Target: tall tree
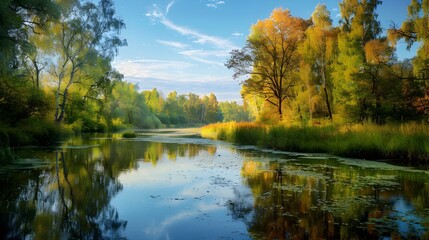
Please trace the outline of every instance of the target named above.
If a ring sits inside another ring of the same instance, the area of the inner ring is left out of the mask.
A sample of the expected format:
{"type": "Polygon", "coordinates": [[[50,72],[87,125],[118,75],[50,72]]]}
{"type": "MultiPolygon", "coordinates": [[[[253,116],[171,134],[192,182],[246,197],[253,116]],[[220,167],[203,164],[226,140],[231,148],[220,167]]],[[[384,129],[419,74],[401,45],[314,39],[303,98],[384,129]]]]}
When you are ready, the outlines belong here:
{"type": "Polygon", "coordinates": [[[323,89],[323,96],[329,119],[332,119],[332,108],[331,104],[332,94],[332,86],[330,76],[332,65],[336,58],[338,29],[333,28],[331,19],[330,18],[330,14],[325,5],[318,4],[311,17],[313,25],[306,30],[306,38],[299,49],[302,56],[302,59],[305,63],[310,65],[310,75],[317,78],[316,84],[318,89],[323,89]]]}
{"type": "Polygon", "coordinates": [[[52,43],[51,51],[47,51],[53,60],[51,67],[51,73],[55,79],[56,88],[55,93],[55,114],[54,118],[57,123],[63,122],[69,92],[72,85],[76,83],[81,83],[87,75],[85,67],[96,64],[98,58],[112,59],[117,53],[119,47],[125,45],[125,41],[120,39],[118,35],[120,30],[125,26],[122,20],[116,17],[112,0],[101,0],[96,4],[90,1],[86,2],[75,1],[77,2],[63,8],[59,22],[51,25],[52,34],[49,39],[52,43]]]}
{"type": "Polygon", "coordinates": [[[264,98],[269,103],[276,108],[280,122],[283,117],[283,104],[286,99],[293,99],[294,95],[293,88],[298,80],[297,72],[299,63],[298,44],[303,40],[304,32],[308,25],[303,19],[291,16],[289,10],[284,10],[280,8],[274,10],[269,18],[259,21],[251,27],[251,32],[247,40],[246,46],[239,50],[233,50],[230,57],[225,65],[230,69],[234,70],[234,78],[236,79],[242,76],[249,77],[243,81],[245,88],[250,94],[255,94],[264,98]]]}
{"type": "Polygon", "coordinates": [[[390,64],[394,58],[394,49],[390,47],[385,39],[374,39],[366,43],[364,48],[366,61],[361,71],[362,77],[369,79],[370,85],[370,94],[369,99],[372,95],[372,105],[370,110],[369,108],[369,114],[370,112],[373,121],[378,124],[385,122],[382,115],[382,102],[388,93],[387,92],[393,89],[383,87],[387,86],[384,82],[393,80],[390,77],[387,73],[392,71],[390,64]]]}
{"type": "Polygon", "coordinates": [[[164,100],[161,95],[156,88],[151,89],[153,90],[148,90],[143,92],[143,93],[145,97],[146,103],[150,109],[153,113],[158,114],[163,110],[164,104],[164,100]]]}
{"type": "Polygon", "coordinates": [[[370,104],[368,98],[371,94],[371,81],[364,77],[360,74],[365,62],[365,53],[364,48],[366,43],[370,41],[378,38],[381,32],[380,24],[377,19],[376,8],[382,2],[378,0],[344,0],[340,4],[341,17],[340,24],[341,31],[338,36],[338,46],[339,52],[334,72],[333,73],[335,85],[334,99],[338,106],[342,106],[341,112],[351,120],[358,120],[362,121],[368,119],[368,109],[370,104]]]}
{"type": "Polygon", "coordinates": [[[213,93],[212,93],[208,96],[208,100],[206,110],[206,122],[211,123],[222,121],[222,114],[220,110],[219,103],[215,94],[213,93]]]}

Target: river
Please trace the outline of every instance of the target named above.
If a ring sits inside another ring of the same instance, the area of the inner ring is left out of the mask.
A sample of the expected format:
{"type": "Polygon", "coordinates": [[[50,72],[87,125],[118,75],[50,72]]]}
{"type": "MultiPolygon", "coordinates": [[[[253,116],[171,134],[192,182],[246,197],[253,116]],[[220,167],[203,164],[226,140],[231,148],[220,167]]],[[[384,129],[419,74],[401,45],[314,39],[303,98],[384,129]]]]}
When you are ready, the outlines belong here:
{"type": "Polygon", "coordinates": [[[339,158],[322,154],[305,154],[270,151],[248,146],[235,146],[227,143],[198,138],[198,129],[174,129],[142,132],[135,139],[124,139],[118,134],[73,137],[52,148],[27,148],[15,150],[23,158],[0,170],[0,239],[246,239],[429,239],[429,171],[397,166],[382,162],[339,158]]]}

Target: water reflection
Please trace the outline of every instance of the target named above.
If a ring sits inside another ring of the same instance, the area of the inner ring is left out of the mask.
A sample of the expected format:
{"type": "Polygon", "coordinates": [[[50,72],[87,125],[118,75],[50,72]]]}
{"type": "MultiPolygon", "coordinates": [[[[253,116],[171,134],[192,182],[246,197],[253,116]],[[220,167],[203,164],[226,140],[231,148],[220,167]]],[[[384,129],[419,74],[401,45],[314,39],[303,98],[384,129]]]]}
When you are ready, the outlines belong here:
{"type": "MultiPolygon", "coordinates": [[[[229,208],[235,216],[241,216],[247,225],[251,236],[256,239],[355,239],[380,238],[385,237],[389,239],[429,238],[427,231],[429,224],[429,178],[427,173],[416,171],[385,170],[377,168],[352,166],[340,162],[334,159],[326,160],[309,159],[269,161],[249,158],[243,162],[242,173],[246,183],[251,189],[255,200],[252,213],[244,208],[244,213],[252,217],[250,219],[242,216],[243,208],[229,208]]],[[[233,206],[241,204],[232,202],[233,206]]]]}
{"type": "Polygon", "coordinates": [[[240,150],[236,147],[200,139],[153,137],[146,136],[135,139],[120,139],[113,136],[89,136],[73,138],[62,143],[61,147],[54,150],[45,149],[23,149],[20,153],[22,157],[41,159],[52,162],[49,168],[38,168],[26,171],[3,171],[0,177],[0,239],[168,239],[366,239],[429,239],[429,173],[380,163],[323,158],[262,152],[255,150],[240,150]]]}
{"type": "Polygon", "coordinates": [[[73,138],[63,143],[58,150],[28,149],[20,150],[20,155],[25,158],[33,158],[46,160],[51,162],[51,167],[26,171],[15,171],[11,169],[0,175],[0,184],[4,187],[0,188],[0,239],[24,239],[28,238],[45,239],[112,239],[125,238],[125,230],[127,226],[127,220],[121,218],[116,208],[111,205],[111,199],[123,190],[123,185],[119,182],[118,178],[121,173],[138,169],[138,162],[150,162],[154,167],[165,153],[172,162],[179,157],[195,157],[203,148],[213,153],[213,147],[205,147],[188,144],[164,144],[157,142],[135,142],[112,138],[94,138],[90,136],[73,138]]]}

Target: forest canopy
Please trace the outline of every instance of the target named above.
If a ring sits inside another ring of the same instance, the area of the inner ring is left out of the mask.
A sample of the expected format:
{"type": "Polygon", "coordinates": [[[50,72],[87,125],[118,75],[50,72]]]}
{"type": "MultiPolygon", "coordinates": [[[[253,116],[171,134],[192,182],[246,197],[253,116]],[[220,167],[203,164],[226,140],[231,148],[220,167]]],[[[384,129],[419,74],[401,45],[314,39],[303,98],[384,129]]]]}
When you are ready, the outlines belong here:
{"type": "Polygon", "coordinates": [[[393,23],[385,36],[381,28],[377,11],[383,5],[381,0],[343,0],[339,5],[341,15],[338,26],[334,25],[329,11],[324,4],[317,5],[309,20],[296,17],[287,9],[274,9],[270,17],[258,21],[253,25],[244,47],[232,51],[225,65],[234,71],[233,77],[242,80],[242,96],[249,109],[253,109],[259,121],[280,122],[290,124],[314,123],[326,119],[337,123],[352,122],[372,122],[378,124],[414,120],[427,120],[429,116],[428,106],[429,55],[427,27],[429,21],[428,0],[412,0],[408,9],[408,19],[399,27],[393,23]],[[409,48],[414,44],[418,45],[417,55],[411,59],[399,59],[395,54],[396,41],[404,38],[409,48]]]}

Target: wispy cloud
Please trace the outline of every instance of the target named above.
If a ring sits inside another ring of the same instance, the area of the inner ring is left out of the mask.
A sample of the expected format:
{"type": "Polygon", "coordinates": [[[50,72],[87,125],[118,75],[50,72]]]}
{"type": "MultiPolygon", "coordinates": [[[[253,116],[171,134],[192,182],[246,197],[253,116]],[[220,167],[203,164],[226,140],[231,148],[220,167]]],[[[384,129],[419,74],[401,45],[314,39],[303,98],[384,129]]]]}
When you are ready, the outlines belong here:
{"type": "Polygon", "coordinates": [[[173,80],[178,81],[182,80],[185,81],[186,77],[183,71],[187,70],[193,66],[191,63],[182,61],[167,61],[148,59],[140,59],[138,60],[119,60],[114,62],[113,65],[117,70],[124,74],[125,77],[144,78],[172,79],[173,80]]]}
{"type": "MultiPolygon", "coordinates": [[[[168,19],[167,15],[171,10],[175,2],[170,2],[163,13],[162,11],[161,13],[159,5],[153,4],[153,9],[145,14],[154,21],[156,21],[162,24],[169,29],[175,32],[187,37],[191,42],[187,44],[175,41],[157,40],[157,42],[167,46],[181,50],[177,52],[177,53],[194,61],[208,65],[218,67],[223,67],[226,58],[231,50],[237,48],[230,40],[216,36],[205,34],[187,27],[181,26],[168,19]],[[193,50],[185,50],[192,47],[193,45],[193,50]]],[[[224,1],[216,1],[210,0],[211,3],[216,4],[224,4],[224,1]]],[[[240,36],[240,33],[236,33],[235,36],[240,36]]]]}
{"type": "MultiPolygon", "coordinates": [[[[150,59],[140,59],[138,60],[118,60],[113,62],[113,66],[119,71],[124,74],[124,78],[156,79],[160,79],[168,81],[201,83],[225,81],[231,81],[230,73],[225,72],[225,75],[221,77],[215,77],[196,70],[197,65],[184,61],[166,61],[150,59]]],[[[216,65],[220,63],[214,61],[212,62],[197,55],[187,54],[191,58],[201,59],[195,61],[205,62],[206,64],[216,65]]]]}
{"type": "Polygon", "coordinates": [[[218,8],[218,6],[225,4],[225,1],[213,0],[209,0],[209,3],[206,4],[207,7],[214,8],[218,8]]]}
{"type": "Polygon", "coordinates": [[[167,6],[166,10],[166,14],[168,14],[170,9],[173,5],[175,2],[174,1],[170,2],[167,6]]]}
{"type": "MultiPolygon", "coordinates": [[[[237,47],[232,44],[228,39],[224,39],[219,37],[208,35],[189,28],[178,25],[166,18],[166,16],[171,9],[175,1],[169,3],[166,9],[165,13],[159,12],[159,6],[155,4],[153,6],[154,9],[146,13],[146,16],[153,18],[153,20],[157,19],[165,26],[170,29],[181,34],[181,35],[188,36],[192,39],[194,43],[205,44],[209,44],[216,47],[221,48],[227,48],[232,49],[237,47]]],[[[224,4],[224,1],[218,1],[214,3],[224,4]]]]}
{"type": "Polygon", "coordinates": [[[167,41],[161,40],[157,40],[157,42],[167,46],[174,47],[174,48],[183,49],[188,47],[188,45],[186,44],[174,41],[167,41]]]}
{"type": "Polygon", "coordinates": [[[164,17],[161,21],[162,25],[163,24],[167,27],[183,35],[188,36],[194,39],[194,43],[204,44],[208,44],[221,48],[236,48],[229,40],[214,36],[207,35],[191,29],[181,26],[177,25],[169,20],[165,18],[164,17]]]}
{"type": "Polygon", "coordinates": [[[244,34],[243,33],[235,32],[230,35],[238,37],[240,36],[243,36],[244,34]]]}

